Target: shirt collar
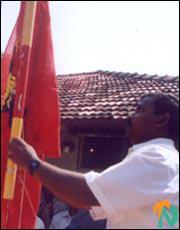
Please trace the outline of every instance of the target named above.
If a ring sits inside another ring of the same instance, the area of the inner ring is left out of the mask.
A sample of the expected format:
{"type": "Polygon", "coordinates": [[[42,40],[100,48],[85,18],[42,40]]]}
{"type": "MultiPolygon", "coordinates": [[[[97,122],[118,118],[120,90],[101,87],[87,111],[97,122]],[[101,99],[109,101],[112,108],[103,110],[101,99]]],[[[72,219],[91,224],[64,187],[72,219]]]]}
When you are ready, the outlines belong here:
{"type": "Polygon", "coordinates": [[[166,138],[156,138],[154,139],[153,139],[149,141],[138,144],[136,144],[129,148],[128,153],[130,153],[137,150],[142,147],[152,144],[161,144],[170,146],[174,146],[174,141],[172,139],[166,138]]]}

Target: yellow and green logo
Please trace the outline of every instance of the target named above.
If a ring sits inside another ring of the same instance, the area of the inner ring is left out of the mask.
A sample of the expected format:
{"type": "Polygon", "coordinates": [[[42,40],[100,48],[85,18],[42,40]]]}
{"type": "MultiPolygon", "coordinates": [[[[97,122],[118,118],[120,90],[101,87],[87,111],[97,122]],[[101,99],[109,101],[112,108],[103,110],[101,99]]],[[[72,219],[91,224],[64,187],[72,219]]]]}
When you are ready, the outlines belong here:
{"type": "Polygon", "coordinates": [[[173,205],[172,206],[168,200],[162,200],[164,201],[157,202],[153,207],[153,211],[158,217],[158,228],[163,228],[163,217],[166,220],[169,227],[173,227],[179,220],[179,211],[177,207],[173,205]]]}

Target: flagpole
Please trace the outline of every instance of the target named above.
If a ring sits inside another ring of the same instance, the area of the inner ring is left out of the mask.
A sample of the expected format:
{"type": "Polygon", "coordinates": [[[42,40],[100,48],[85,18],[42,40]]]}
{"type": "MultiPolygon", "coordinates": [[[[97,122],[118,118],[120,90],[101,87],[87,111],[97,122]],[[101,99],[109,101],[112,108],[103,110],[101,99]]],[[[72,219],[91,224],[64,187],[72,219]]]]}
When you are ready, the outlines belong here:
{"type": "MultiPolygon", "coordinates": [[[[19,56],[20,62],[19,72],[16,92],[14,108],[13,115],[11,133],[11,138],[14,137],[21,137],[21,135],[23,124],[23,119],[25,107],[25,103],[27,83],[28,79],[31,50],[33,35],[35,18],[36,6],[37,2],[35,1],[22,1],[21,4],[25,4],[22,31],[20,43],[21,48],[22,48],[19,56]]],[[[5,177],[5,182],[3,194],[3,198],[6,199],[10,199],[10,200],[14,198],[15,185],[16,179],[17,165],[13,163],[9,158],[7,162],[7,167],[5,177]]]]}

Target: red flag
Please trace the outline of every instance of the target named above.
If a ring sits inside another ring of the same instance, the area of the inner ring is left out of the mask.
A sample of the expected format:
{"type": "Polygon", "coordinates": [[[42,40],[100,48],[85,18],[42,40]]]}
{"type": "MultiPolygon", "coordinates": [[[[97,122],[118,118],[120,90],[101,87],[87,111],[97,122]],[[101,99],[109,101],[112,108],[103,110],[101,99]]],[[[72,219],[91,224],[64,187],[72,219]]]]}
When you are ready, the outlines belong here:
{"type": "MultiPolygon", "coordinates": [[[[58,93],[56,81],[51,33],[50,19],[48,2],[44,1],[38,1],[36,10],[35,21],[29,71],[27,86],[25,106],[24,123],[22,137],[37,150],[38,155],[42,158],[45,156],[54,157],[59,157],[60,141],[60,124],[58,100],[58,93]]],[[[13,112],[14,100],[17,96],[16,94],[17,84],[21,84],[18,80],[18,73],[20,66],[21,59],[20,50],[21,49],[20,38],[22,31],[22,18],[23,4],[27,4],[25,0],[21,4],[20,13],[15,27],[13,31],[2,59],[2,82],[1,97],[2,101],[1,116],[2,131],[1,140],[2,165],[1,170],[2,179],[1,182],[1,193],[4,188],[4,178],[7,160],[7,147],[10,137],[11,124],[13,112]]],[[[41,184],[27,173],[23,170],[18,168],[15,190],[15,197],[12,201],[2,199],[2,207],[1,228],[6,229],[19,229],[23,228],[30,229],[34,228],[39,203],[41,184]]]]}

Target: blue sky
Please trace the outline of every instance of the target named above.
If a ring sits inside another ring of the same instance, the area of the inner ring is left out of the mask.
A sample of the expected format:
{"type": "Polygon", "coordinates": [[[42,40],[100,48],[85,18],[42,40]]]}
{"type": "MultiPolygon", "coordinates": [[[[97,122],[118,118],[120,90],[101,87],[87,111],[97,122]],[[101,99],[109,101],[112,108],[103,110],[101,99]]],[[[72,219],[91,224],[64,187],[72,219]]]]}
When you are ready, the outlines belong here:
{"type": "MultiPolygon", "coordinates": [[[[178,1],[100,1],[50,1],[50,8],[52,24],[52,30],[56,70],[57,74],[61,74],[93,71],[100,70],[132,72],[165,75],[179,75],[179,5],[178,1]]],[[[1,50],[4,51],[6,45],[19,11],[19,1],[5,1],[1,9],[1,50]]]]}

